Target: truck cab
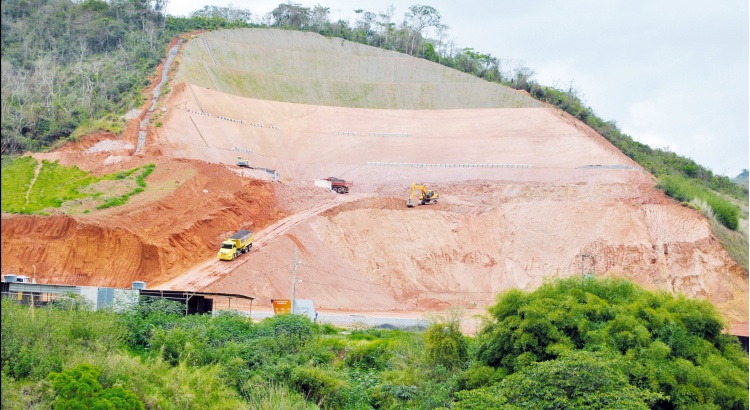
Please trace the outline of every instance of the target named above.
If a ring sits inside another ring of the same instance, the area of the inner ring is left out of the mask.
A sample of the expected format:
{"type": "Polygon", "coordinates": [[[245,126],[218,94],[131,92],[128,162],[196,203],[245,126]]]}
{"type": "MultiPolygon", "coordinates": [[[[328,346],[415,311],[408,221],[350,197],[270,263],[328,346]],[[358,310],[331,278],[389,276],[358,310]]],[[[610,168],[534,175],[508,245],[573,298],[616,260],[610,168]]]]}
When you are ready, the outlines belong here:
{"type": "Polygon", "coordinates": [[[236,161],[236,165],[240,167],[249,167],[249,160],[245,157],[241,156],[237,156],[236,161]]]}

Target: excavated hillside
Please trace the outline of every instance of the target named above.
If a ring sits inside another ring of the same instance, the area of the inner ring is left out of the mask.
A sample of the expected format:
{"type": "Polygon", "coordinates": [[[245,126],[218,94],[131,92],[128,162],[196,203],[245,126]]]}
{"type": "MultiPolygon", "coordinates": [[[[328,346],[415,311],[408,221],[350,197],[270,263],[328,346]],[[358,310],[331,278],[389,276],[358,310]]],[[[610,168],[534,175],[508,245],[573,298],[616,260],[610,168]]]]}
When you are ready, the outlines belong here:
{"type": "MultiPolygon", "coordinates": [[[[655,188],[655,179],[590,128],[557,109],[547,107],[523,94],[420,59],[309,33],[248,29],[204,33],[183,44],[167,98],[159,104],[162,127],[149,128],[143,151],[90,152],[95,143],[115,137],[101,135],[44,156],[103,174],[153,161],[157,169],[148,179],[149,189],[125,206],[84,215],[2,216],[2,270],[29,274],[34,262],[41,282],[129,286],[131,280],[145,280],[151,288],[212,291],[255,296],[257,305],[270,305],[270,299],[288,297],[294,250],[299,256],[297,298],[312,298],[319,309],[427,311],[449,307],[487,307],[498,292],[512,288],[533,289],[549,278],[586,274],[629,277],[646,287],[712,300],[731,322],[748,322],[748,273],[735,263],[712,234],[707,220],[693,209],[681,206],[655,188]],[[221,239],[239,228],[256,231],[254,250],[229,263],[214,258],[221,239]],[[405,203],[411,182],[422,182],[440,193],[438,204],[406,208],[405,203]],[[339,195],[314,186],[314,180],[332,175],[355,182],[349,194],[339,195]],[[235,167],[235,156],[246,155],[255,170],[235,167]],[[279,180],[263,169],[276,170],[279,180]]],[[[136,143],[137,124],[119,138],[136,143]]]]}

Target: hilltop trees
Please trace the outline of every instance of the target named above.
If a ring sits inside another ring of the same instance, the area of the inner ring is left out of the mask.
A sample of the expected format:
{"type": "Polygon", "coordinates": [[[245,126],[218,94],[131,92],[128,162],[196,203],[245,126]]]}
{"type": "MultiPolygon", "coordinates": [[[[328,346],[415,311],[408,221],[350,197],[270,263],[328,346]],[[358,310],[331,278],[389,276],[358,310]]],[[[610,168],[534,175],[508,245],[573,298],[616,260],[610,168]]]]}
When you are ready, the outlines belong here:
{"type": "Polygon", "coordinates": [[[222,19],[232,22],[236,21],[241,22],[249,23],[252,15],[251,10],[235,7],[231,5],[225,6],[220,6],[206,5],[201,9],[191,13],[191,17],[213,18],[222,19]]]}
{"type": "Polygon", "coordinates": [[[142,99],[140,92],[147,83],[146,75],[158,62],[163,55],[167,40],[163,34],[164,18],[161,12],[165,1],[115,1],[87,0],[79,3],[66,0],[29,0],[21,2],[3,0],[2,5],[2,137],[1,150],[3,155],[29,150],[38,150],[70,136],[79,125],[101,119],[111,113],[122,113],[142,99]]]}

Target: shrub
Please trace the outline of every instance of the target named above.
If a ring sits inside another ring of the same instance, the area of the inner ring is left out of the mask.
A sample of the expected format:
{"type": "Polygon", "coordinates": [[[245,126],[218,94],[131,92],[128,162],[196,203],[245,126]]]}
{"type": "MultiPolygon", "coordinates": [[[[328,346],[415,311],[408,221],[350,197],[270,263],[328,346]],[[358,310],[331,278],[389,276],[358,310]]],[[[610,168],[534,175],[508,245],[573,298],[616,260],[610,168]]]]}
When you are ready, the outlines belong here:
{"type": "Polygon", "coordinates": [[[49,378],[57,395],[56,408],[69,409],[145,409],[144,405],[133,392],[118,386],[103,389],[98,379],[101,373],[101,369],[84,364],[60,373],[51,372],[49,378]]]}
{"type": "Polygon", "coordinates": [[[296,409],[300,410],[309,409],[318,409],[319,407],[312,403],[307,402],[301,394],[289,388],[279,384],[254,383],[249,380],[242,389],[242,393],[246,401],[250,403],[251,408],[258,409],[296,409]]]}
{"type": "Polygon", "coordinates": [[[123,331],[112,312],[100,311],[94,312],[86,310],[61,310],[47,307],[34,309],[32,314],[31,309],[3,298],[2,303],[2,343],[0,347],[2,351],[2,369],[4,374],[19,379],[29,378],[34,381],[44,379],[51,371],[60,372],[68,359],[75,354],[112,350],[121,344],[123,331]]]}
{"type": "Polygon", "coordinates": [[[293,369],[290,379],[291,386],[297,391],[301,393],[308,399],[325,408],[341,408],[342,390],[347,386],[341,379],[340,375],[315,367],[300,366],[293,369]]]}
{"type": "Polygon", "coordinates": [[[271,337],[274,344],[274,352],[294,353],[298,351],[308,342],[313,338],[315,326],[306,316],[288,314],[275,316],[265,319],[258,327],[258,336],[271,337]]]}
{"type": "Polygon", "coordinates": [[[497,304],[488,309],[492,319],[477,334],[477,358],[480,363],[512,373],[525,372],[536,363],[552,361],[565,357],[574,357],[574,363],[582,357],[569,355],[579,350],[600,352],[611,363],[628,363],[621,369],[634,387],[660,394],[663,407],[688,407],[747,408],[747,356],[737,356],[738,342],[736,337],[722,335],[723,322],[715,308],[706,300],[694,300],[665,293],[650,293],[626,280],[588,280],[582,283],[577,277],[545,284],[530,294],[513,289],[499,296],[497,304]]]}
{"type": "Polygon", "coordinates": [[[164,299],[158,298],[141,297],[138,303],[129,308],[123,313],[117,316],[118,320],[125,329],[125,340],[128,346],[136,350],[142,350],[151,347],[151,341],[150,339],[154,329],[167,329],[172,327],[176,321],[184,315],[184,308],[181,303],[164,299]]]}
{"type": "Polygon", "coordinates": [[[424,333],[426,351],[427,359],[434,365],[442,365],[449,369],[464,367],[467,361],[467,342],[460,330],[460,323],[456,319],[451,321],[433,323],[424,333]]]}
{"type": "Polygon", "coordinates": [[[360,341],[350,345],[345,358],[345,363],[349,366],[364,369],[381,370],[385,369],[389,358],[390,352],[388,348],[390,343],[386,340],[377,340],[373,341],[360,341]]]}
{"type": "Polygon", "coordinates": [[[491,394],[457,394],[460,402],[453,408],[464,409],[473,408],[482,403],[478,399],[501,405],[517,406],[521,408],[548,409],[600,409],[604,408],[623,409],[650,409],[649,405],[662,398],[662,395],[630,385],[627,378],[614,364],[595,353],[587,352],[571,352],[561,355],[559,359],[533,364],[514,374],[509,376],[497,385],[484,391],[491,394]]]}

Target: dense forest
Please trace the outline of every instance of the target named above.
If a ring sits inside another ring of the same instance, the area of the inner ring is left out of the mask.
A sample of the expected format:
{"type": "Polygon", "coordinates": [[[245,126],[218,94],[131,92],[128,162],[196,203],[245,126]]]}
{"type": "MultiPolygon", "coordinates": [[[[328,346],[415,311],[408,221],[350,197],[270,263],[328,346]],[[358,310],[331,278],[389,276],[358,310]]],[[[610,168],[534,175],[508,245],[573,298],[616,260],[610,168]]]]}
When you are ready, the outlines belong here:
{"type": "Polygon", "coordinates": [[[496,304],[488,308],[485,324],[473,338],[460,333],[461,312],[435,317],[424,331],[376,329],[342,329],[310,322],[304,315],[280,315],[255,323],[240,312],[222,311],[215,315],[183,316],[184,308],[176,302],[144,298],[137,304],[93,312],[76,296],[60,298],[50,305],[32,309],[5,298],[2,302],[2,408],[213,409],[482,409],[748,409],[748,358],[735,337],[722,334],[723,324],[711,303],[660,293],[650,293],[628,281],[574,278],[545,284],[534,292],[508,291],[498,296],[496,304]]]}

